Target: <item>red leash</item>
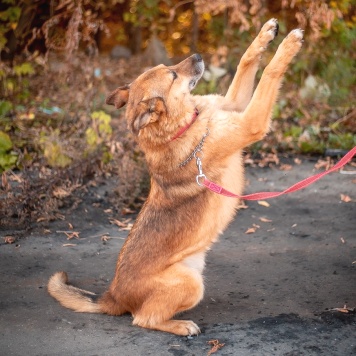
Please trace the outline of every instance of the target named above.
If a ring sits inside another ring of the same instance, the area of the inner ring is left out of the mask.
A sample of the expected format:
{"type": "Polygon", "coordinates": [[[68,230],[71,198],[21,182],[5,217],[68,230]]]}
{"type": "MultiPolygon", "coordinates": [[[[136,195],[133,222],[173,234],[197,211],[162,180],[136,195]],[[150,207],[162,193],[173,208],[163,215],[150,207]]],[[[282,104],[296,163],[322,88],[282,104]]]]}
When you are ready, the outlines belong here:
{"type": "Polygon", "coordinates": [[[292,186],[281,192],[262,192],[245,195],[241,196],[235,194],[212,182],[208,180],[202,172],[201,167],[201,163],[200,159],[196,156],[199,173],[197,180],[198,184],[203,185],[213,192],[219,194],[229,197],[237,198],[245,200],[260,200],[273,198],[285,194],[297,191],[302,189],[306,187],[320,179],[326,175],[343,167],[347,163],[351,160],[356,153],[356,146],[348,152],[345,156],[330,169],[326,171],[320,173],[307,178],[297,183],[292,186]],[[204,178],[203,183],[199,183],[199,178],[204,178]]]}

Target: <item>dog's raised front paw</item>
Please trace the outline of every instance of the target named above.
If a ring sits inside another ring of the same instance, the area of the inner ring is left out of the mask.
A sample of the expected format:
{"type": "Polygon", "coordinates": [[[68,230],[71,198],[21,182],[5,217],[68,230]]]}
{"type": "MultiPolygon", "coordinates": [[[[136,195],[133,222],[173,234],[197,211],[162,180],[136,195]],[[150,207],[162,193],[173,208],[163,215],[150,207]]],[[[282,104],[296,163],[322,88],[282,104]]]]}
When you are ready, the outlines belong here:
{"type": "Polygon", "coordinates": [[[265,49],[268,45],[278,34],[279,27],[277,19],[273,18],[272,18],[264,24],[260,32],[258,37],[259,37],[261,47],[265,49]]]}
{"type": "Polygon", "coordinates": [[[302,45],[303,41],[303,30],[299,29],[293,29],[287,36],[283,41],[281,45],[283,46],[285,52],[286,50],[290,55],[294,56],[300,49],[302,45]]]}

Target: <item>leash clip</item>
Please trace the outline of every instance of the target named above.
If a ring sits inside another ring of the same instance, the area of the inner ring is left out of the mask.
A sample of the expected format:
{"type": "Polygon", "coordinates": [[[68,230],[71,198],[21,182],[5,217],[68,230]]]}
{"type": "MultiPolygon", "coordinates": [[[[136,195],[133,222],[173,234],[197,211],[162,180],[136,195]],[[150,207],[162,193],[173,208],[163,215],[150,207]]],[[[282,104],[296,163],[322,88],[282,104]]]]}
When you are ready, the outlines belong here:
{"type": "Polygon", "coordinates": [[[196,163],[198,170],[198,175],[196,177],[196,181],[199,186],[203,186],[203,185],[200,181],[201,178],[206,179],[206,177],[204,173],[203,172],[202,165],[202,161],[200,157],[196,155],[198,154],[196,153],[202,153],[201,150],[199,150],[194,153],[195,160],[196,158],[196,163]]]}

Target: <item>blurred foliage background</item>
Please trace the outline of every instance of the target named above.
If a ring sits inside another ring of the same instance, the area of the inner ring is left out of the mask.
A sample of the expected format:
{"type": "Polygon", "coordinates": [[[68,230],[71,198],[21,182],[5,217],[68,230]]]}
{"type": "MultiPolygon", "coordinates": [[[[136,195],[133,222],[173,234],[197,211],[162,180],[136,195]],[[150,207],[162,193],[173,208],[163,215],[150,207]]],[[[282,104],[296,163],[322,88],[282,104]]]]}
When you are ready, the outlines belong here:
{"type": "Polygon", "coordinates": [[[148,186],[142,157],[125,125],[122,110],[118,113],[104,104],[105,97],[110,90],[133,79],[147,67],[161,63],[174,63],[195,52],[201,53],[207,64],[207,72],[196,89],[196,93],[225,92],[242,55],[264,22],[273,16],[279,20],[280,34],[264,56],[262,67],[268,63],[281,40],[291,29],[299,27],[305,30],[304,45],[287,74],[279,100],[274,109],[272,131],[264,141],[252,147],[252,152],[280,152],[322,154],[328,149],[346,150],[356,145],[355,71],[356,47],[356,27],[355,2],[351,0],[147,0],[3,0],[0,5],[0,168],[3,197],[0,203],[7,216],[28,215],[40,210],[38,206],[58,206],[57,200],[67,194],[58,192],[58,187],[64,184],[68,195],[87,180],[98,174],[118,175],[117,201],[133,204],[134,199],[148,186]],[[17,195],[13,191],[14,180],[21,188],[17,195]]]}

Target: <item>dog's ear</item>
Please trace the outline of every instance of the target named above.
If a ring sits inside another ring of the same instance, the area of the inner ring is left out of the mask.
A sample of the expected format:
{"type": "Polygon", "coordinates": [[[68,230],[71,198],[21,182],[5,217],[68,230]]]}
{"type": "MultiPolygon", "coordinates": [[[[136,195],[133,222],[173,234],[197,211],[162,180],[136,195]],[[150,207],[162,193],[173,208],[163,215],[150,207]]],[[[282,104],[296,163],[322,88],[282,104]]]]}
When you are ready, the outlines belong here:
{"type": "Polygon", "coordinates": [[[119,87],[110,94],[108,96],[106,99],[106,104],[111,105],[113,105],[118,109],[122,107],[127,103],[129,95],[129,91],[130,87],[129,85],[119,87]]]}
{"type": "Polygon", "coordinates": [[[141,101],[138,106],[134,120],[132,122],[131,126],[133,133],[138,134],[138,132],[149,124],[158,121],[162,114],[166,113],[166,106],[162,97],[156,97],[147,100],[141,101]]]}

